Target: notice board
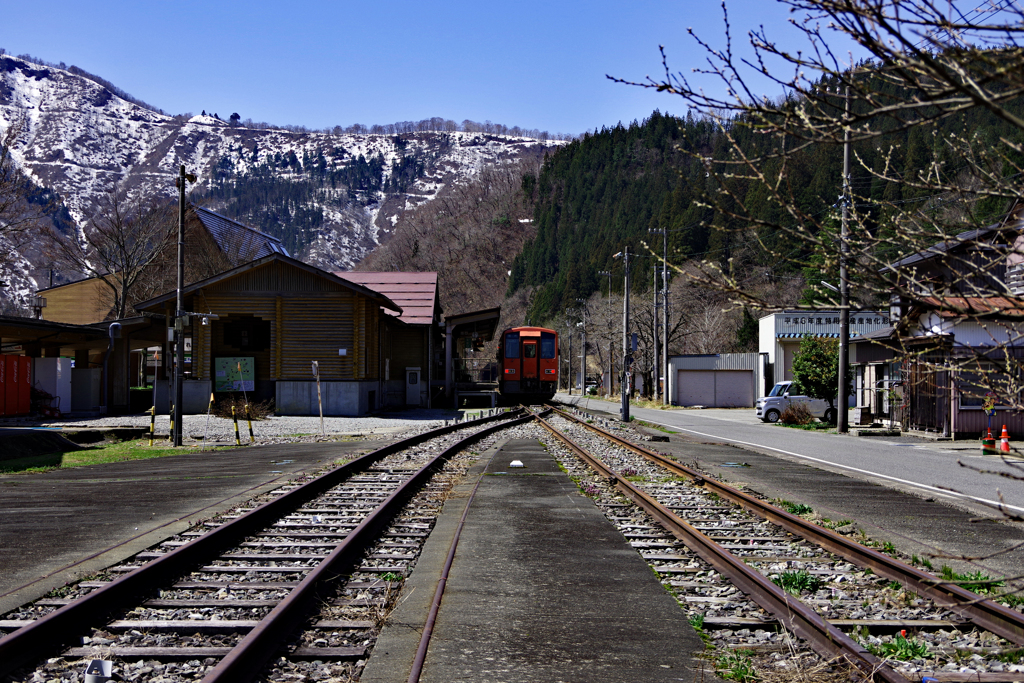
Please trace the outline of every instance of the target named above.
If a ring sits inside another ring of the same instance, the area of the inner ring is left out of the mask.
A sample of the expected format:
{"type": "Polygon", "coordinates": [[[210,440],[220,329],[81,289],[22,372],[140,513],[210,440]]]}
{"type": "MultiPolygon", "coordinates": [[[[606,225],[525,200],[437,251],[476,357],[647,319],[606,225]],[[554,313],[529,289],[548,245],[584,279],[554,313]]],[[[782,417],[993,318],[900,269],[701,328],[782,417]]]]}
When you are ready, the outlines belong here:
{"type": "Polygon", "coordinates": [[[218,392],[239,391],[253,391],[255,377],[253,357],[217,357],[215,361],[215,373],[214,390],[218,392]]]}

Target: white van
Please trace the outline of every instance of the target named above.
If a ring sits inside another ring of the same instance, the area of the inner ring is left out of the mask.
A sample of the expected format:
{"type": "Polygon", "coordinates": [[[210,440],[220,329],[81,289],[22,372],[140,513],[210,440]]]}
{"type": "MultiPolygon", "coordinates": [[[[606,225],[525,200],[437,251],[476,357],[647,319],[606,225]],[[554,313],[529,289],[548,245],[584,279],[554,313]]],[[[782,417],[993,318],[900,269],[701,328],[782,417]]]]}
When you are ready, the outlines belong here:
{"type": "Polygon", "coordinates": [[[813,416],[825,422],[836,422],[836,410],[830,407],[827,401],[823,399],[814,399],[800,393],[793,393],[791,391],[799,392],[799,387],[793,387],[794,383],[790,381],[784,381],[776,384],[766,397],[758,398],[756,404],[756,416],[764,422],[773,423],[778,422],[783,411],[793,403],[802,403],[806,405],[813,416]]]}

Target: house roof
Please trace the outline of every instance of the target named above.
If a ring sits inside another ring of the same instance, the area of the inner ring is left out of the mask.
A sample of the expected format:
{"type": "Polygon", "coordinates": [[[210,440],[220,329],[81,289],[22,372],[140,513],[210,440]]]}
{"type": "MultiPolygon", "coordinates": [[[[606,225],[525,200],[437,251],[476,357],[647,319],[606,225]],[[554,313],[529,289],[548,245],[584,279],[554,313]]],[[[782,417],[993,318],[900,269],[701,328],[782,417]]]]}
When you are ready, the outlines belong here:
{"type": "Polygon", "coordinates": [[[354,283],[368,287],[385,295],[401,307],[401,313],[398,317],[404,323],[417,325],[430,325],[434,320],[434,314],[437,303],[437,272],[397,272],[363,271],[335,271],[334,275],[354,283]]]}
{"type": "Polygon", "coordinates": [[[205,208],[194,206],[193,208],[198,219],[208,231],[223,252],[227,254],[238,254],[249,260],[254,260],[276,253],[291,256],[280,239],[267,234],[205,208]]]}
{"type": "Polygon", "coordinates": [[[893,270],[929,260],[956,250],[961,247],[974,244],[985,237],[1011,227],[1017,230],[1021,230],[1022,213],[1024,213],[1024,203],[1016,199],[1010,210],[999,222],[986,227],[969,230],[932,245],[925,249],[904,258],[881,269],[882,271],[893,270]]]}
{"type": "Polygon", "coordinates": [[[920,300],[921,304],[933,309],[936,314],[944,318],[958,318],[966,316],[1003,316],[1024,317],[1024,302],[1020,299],[996,296],[986,297],[924,297],[920,300]]]}
{"type": "MultiPolygon", "coordinates": [[[[204,287],[208,287],[216,283],[230,279],[244,272],[258,268],[274,261],[279,261],[286,264],[338,283],[375,301],[383,308],[393,312],[397,315],[402,313],[403,309],[387,296],[375,290],[354,282],[339,277],[281,253],[275,253],[223,272],[210,278],[189,285],[182,290],[184,295],[193,293],[204,287]]],[[[176,298],[176,291],[173,290],[165,294],[135,305],[136,310],[142,310],[176,298]]]]}

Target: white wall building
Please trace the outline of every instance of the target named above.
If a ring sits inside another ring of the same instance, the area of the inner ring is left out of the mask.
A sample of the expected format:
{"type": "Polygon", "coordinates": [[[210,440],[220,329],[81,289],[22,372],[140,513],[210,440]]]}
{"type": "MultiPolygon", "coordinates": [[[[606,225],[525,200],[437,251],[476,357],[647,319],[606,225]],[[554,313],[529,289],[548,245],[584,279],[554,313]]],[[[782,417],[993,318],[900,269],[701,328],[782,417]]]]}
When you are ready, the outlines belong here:
{"type": "MultiPolygon", "coordinates": [[[[758,367],[757,385],[759,396],[764,396],[774,382],[792,380],[792,364],[794,355],[798,352],[801,337],[808,335],[823,337],[839,338],[840,328],[839,311],[831,310],[824,311],[790,310],[769,315],[759,319],[759,351],[762,360],[758,367]]],[[[856,311],[850,313],[850,335],[852,340],[866,333],[884,329],[890,326],[889,312],[856,311]]]]}

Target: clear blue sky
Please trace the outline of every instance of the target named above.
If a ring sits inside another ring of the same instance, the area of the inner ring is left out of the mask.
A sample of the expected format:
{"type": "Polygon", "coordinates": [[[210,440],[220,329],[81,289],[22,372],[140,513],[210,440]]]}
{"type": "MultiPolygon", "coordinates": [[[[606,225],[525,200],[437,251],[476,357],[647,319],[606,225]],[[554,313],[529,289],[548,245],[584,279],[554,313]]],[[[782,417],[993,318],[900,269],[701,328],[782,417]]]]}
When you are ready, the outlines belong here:
{"type": "MultiPolygon", "coordinates": [[[[724,45],[721,4],[716,0],[665,1],[653,0],[571,2],[524,0],[514,3],[393,0],[271,3],[258,2],[47,1],[6,3],[0,28],[0,46],[15,55],[27,53],[52,62],[71,63],[102,77],[135,96],[172,114],[205,110],[225,118],[235,111],[244,119],[319,128],[337,125],[388,123],[439,116],[459,121],[470,119],[572,134],[645,117],[655,108],[682,116],[686,112],[678,98],[612,83],[604,74],[639,80],[661,73],[658,45],[665,44],[674,70],[687,71],[702,64],[703,54],[686,31],[688,26],[719,45],[724,45]]],[[[772,36],[789,36],[787,8],[770,0],[733,0],[728,4],[735,42],[746,43],[746,31],[763,23],[772,36]]],[[[780,94],[766,83],[766,95],[780,94]]]]}

